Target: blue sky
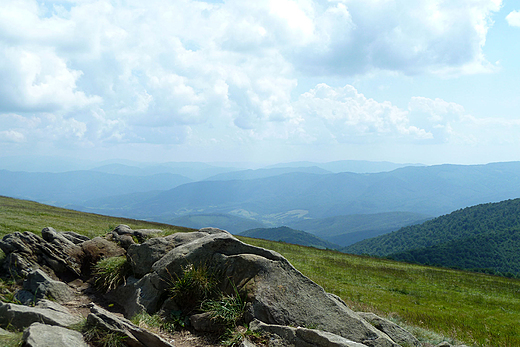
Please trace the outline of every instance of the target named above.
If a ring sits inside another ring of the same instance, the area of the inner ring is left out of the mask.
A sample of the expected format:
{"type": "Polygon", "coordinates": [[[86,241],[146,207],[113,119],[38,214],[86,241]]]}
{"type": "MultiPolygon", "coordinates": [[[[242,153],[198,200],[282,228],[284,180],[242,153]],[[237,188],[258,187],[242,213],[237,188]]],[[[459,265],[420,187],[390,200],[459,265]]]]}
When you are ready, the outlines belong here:
{"type": "Polygon", "coordinates": [[[51,1],[2,0],[0,8],[0,156],[46,155],[99,160],[119,158],[143,161],[225,161],[236,162],[327,161],[349,159],[425,163],[482,163],[520,159],[520,4],[512,0],[331,0],[327,1],[297,0],[221,1],[109,0],[51,1]]]}

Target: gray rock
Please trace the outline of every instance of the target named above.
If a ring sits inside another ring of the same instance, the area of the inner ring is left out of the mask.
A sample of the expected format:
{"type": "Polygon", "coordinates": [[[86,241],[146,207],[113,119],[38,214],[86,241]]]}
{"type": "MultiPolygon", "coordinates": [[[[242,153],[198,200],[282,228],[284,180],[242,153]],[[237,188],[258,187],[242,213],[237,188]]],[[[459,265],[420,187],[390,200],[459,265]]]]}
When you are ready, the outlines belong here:
{"type": "Polygon", "coordinates": [[[405,346],[416,347],[420,347],[421,344],[417,338],[416,338],[410,333],[398,325],[386,319],[382,318],[378,316],[373,313],[366,313],[360,312],[359,315],[379,330],[387,334],[392,340],[401,345],[405,346]]]}
{"type": "Polygon", "coordinates": [[[87,318],[87,324],[97,326],[104,330],[117,332],[125,334],[130,340],[135,347],[140,345],[148,347],[174,347],[171,344],[159,336],[137,326],[125,318],[119,317],[103,309],[92,303],[90,307],[91,312],[87,318]]]}
{"type": "Polygon", "coordinates": [[[141,244],[135,244],[130,246],[127,251],[130,262],[135,276],[139,278],[151,271],[153,264],[169,252],[169,251],[178,246],[206,236],[206,233],[194,232],[190,233],[178,233],[159,238],[153,238],[141,244]]]}
{"type": "Polygon", "coordinates": [[[88,347],[87,343],[85,342],[81,333],[76,331],[57,326],[52,326],[39,323],[34,323],[24,330],[22,340],[24,347],[88,347]]]}
{"type": "Polygon", "coordinates": [[[127,225],[121,224],[114,228],[113,232],[117,233],[119,235],[124,235],[126,234],[133,235],[133,230],[127,225]]]}
{"type": "Polygon", "coordinates": [[[40,322],[45,324],[66,327],[79,323],[81,318],[71,315],[65,308],[58,304],[47,300],[41,300],[36,307],[32,307],[21,305],[0,302],[0,326],[7,327],[5,326],[10,325],[17,329],[23,329],[35,322],[40,322]]]}
{"type": "Polygon", "coordinates": [[[77,245],[85,241],[91,240],[90,239],[90,238],[86,236],[70,231],[66,231],[62,232],[59,232],[59,234],[63,235],[66,239],[77,245]]]}
{"type": "Polygon", "coordinates": [[[31,292],[33,294],[35,301],[48,297],[53,299],[61,303],[68,302],[74,298],[74,293],[68,285],[60,281],[56,281],[51,278],[41,270],[38,269],[29,273],[24,281],[23,286],[24,290],[31,292]]]}
{"type": "Polygon", "coordinates": [[[279,325],[267,324],[255,320],[250,323],[250,328],[254,333],[255,331],[270,335],[276,335],[274,339],[272,337],[269,346],[321,347],[367,347],[367,345],[351,341],[340,336],[327,332],[314,329],[310,329],[299,327],[292,327],[279,325]]]}
{"type": "Polygon", "coordinates": [[[34,305],[38,300],[32,292],[25,290],[19,290],[15,293],[14,297],[18,302],[24,305],[34,305]]]}
{"type": "MultiPolygon", "coordinates": [[[[42,268],[46,268],[53,271],[58,275],[72,278],[79,277],[81,273],[81,265],[83,254],[81,250],[75,245],[68,241],[63,243],[56,241],[55,243],[49,242],[38,236],[30,232],[16,232],[11,234],[5,235],[0,243],[0,248],[5,253],[6,257],[2,265],[2,270],[7,273],[24,277],[30,272],[35,269],[42,268]],[[61,246],[66,245],[66,247],[61,246]]],[[[53,235],[51,231],[45,235],[53,235]]],[[[60,240],[56,239],[49,238],[53,240],[60,240]]]]}
{"type": "Polygon", "coordinates": [[[159,234],[163,232],[162,230],[158,229],[136,229],[138,230],[134,230],[134,235],[138,240],[140,242],[144,242],[149,239],[155,237],[159,234]]]}
{"type": "Polygon", "coordinates": [[[8,331],[3,329],[4,328],[0,328],[0,336],[4,336],[12,334],[12,333],[8,331]]]}
{"type": "Polygon", "coordinates": [[[195,314],[190,316],[190,320],[191,324],[196,331],[207,332],[217,332],[222,330],[222,326],[215,323],[215,322],[212,318],[210,313],[204,312],[205,313],[195,314]]]}

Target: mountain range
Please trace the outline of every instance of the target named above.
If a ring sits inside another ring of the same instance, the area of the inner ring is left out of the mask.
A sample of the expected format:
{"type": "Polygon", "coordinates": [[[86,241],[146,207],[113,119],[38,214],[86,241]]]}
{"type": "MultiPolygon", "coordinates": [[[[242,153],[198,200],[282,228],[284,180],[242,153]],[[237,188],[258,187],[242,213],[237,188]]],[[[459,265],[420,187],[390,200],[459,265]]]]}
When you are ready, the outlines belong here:
{"type": "Polygon", "coordinates": [[[106,163],[87,170],[60,172],[31,172],[0,170],[0,194],[101,214],[179,224],[193,227],[212,226],[227,228],[236,233],[255,228],[268,228],[284,226],[308,232],[342,246],[347,246],[361,240],[394,231],[404,226],[415,224],[468,206],[520,197],[520,162],[495,163],[484,165],[467,165],[405,166],[384,162],[342,161],[327,163],[295,162],[254,169],[237,166],[200,163],[166,163],[150,165],[136,165],[132,163],[106,163]],[[334,172],[349,167],[363,172],[334,172]],[[369,172],[376,169],[384,170],[380,172],[369,172]]]}

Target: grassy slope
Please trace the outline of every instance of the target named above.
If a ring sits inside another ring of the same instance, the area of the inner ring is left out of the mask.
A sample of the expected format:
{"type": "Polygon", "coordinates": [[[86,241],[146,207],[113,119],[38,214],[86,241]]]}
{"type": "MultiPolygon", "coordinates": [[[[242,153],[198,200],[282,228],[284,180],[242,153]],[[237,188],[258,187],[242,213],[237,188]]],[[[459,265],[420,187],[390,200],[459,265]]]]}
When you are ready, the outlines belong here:
{"type": "MultiPolygon", "coordinates": [[[[281,253],[298,269],[329,291],[340,296],[356,310],[371,310],[397,319],[403,322],[426,328],[463,341],[474,346],[500,346],[505,347],[520,346],[520,280],[401,263],[385,260],[356,256],[335,252],[256,239],[240,238],[251,244],[275,250],[281,253]]],[[[127,224],[134,228],[160,228],[168,232],[183,231],[189,229],[146,222],[88,214],[43,205],[32,202],[0,197],[0,236],[11,232],[28,230],[39,233],[44,226],[52,226],[58,230],[71,230],[92,236],[102,234],[121,223],[127,224]]]]}
{"type": "Polygon", "coordinates": [[[126,224],[134,229],[147,228],[156,228],[164,230],[167,234],[179,231],[190,231],[191,229],[158,223],[140,221],[132,219],[118,218],[86,213],[49,206],[26,200],[19,200],[0,196],[0,237],[9,233],[16,232],[30,231],[39,234],[44,227],[50,226],[61,231],[74,231],[91,237],[106,233],[119,224],[126,224]]]}

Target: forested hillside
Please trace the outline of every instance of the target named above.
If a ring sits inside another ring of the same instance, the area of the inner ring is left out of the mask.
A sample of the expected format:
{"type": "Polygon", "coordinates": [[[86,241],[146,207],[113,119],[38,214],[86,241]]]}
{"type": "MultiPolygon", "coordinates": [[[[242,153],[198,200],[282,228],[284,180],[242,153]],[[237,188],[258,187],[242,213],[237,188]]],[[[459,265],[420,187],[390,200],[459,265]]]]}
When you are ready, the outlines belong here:
{"type": "Polygon", "coordinates": [[[520,258],[518,250],[520,246],[520,199],[515,199],[494,203],[483,204],[459,210],[447,215],[439,217],[421,224],[402,228],[395,232],[371,239],[365,240],[344,248],[345,252],[357,254],[367,254],[387,257],[426,264],[439,265],[474,270],[484,270],[506,274],[520,274],[520,258]]]}

